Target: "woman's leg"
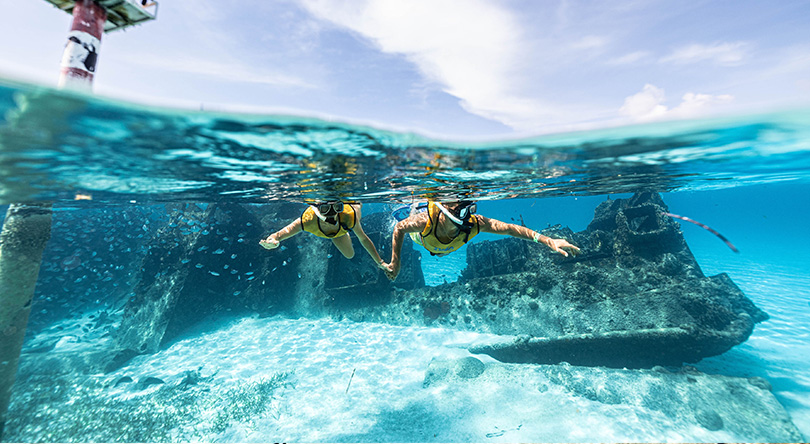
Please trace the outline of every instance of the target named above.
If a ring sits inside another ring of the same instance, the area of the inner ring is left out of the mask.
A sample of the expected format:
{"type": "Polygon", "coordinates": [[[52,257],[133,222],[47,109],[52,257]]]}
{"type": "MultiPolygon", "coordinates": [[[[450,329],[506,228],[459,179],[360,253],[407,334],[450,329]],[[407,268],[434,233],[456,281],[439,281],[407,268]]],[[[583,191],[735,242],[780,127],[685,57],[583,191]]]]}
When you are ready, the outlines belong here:
{"type": "Polygon", "coordinates": [[[354,257],[354,250],[352,245],[351,238],[347,233],[342,236],[332,239],[333,243],[338,249],[346,258],[351,259],[354,257]]]}

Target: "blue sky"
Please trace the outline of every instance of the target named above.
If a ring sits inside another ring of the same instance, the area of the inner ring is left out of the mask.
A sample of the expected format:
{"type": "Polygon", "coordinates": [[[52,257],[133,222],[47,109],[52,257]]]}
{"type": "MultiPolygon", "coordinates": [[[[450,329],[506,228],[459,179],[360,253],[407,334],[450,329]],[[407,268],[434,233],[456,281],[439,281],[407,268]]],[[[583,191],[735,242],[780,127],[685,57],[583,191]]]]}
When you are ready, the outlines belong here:
{"type": "MultiPolygon", "coordinates": [[[[509,137],[667,119],[734,113],[749,113],[810,104],[810,1],[668,1],[406,0],[201,0],[189,1],[161,0],[158,20],[129,30],[110,33],[103,38],[94,88],[95,94],[144,103],[189,108],[312,115],[454,138],[509,137]]],[[[6,1],[0,24],[0,75],[55,86],[71,17],[42,0],[6,1]]]]}

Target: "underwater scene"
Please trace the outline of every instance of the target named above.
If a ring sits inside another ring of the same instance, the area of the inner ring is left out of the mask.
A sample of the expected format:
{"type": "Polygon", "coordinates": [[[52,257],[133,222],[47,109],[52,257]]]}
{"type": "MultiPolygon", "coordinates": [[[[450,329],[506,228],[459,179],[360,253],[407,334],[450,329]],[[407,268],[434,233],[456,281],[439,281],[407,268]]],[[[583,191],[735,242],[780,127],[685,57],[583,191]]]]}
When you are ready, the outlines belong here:
{"type": "Polygon", "coordinates": [[[519,139],[454,141],[308,117],[225,113],[154,108],[10,81],[0,81],[0,207],[5,215],[0,242],[0,437],[5,442],[799,442],[810,437],[810,183],[810,110],[797,109],[758,115],[659,123],[519,139]]]}

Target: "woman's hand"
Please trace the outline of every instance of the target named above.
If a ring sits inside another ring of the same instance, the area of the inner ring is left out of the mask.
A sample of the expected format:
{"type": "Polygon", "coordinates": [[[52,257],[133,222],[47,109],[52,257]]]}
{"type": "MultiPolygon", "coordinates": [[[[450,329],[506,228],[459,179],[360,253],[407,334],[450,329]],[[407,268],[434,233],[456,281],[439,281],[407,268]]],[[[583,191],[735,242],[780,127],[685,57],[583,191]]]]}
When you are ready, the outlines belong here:
{"type": "Polygon", "coordinates": [[[391,281],[395,281],[396,278],[399,272],[399,264],[395,265],[393,264],[387,264],[383,261],[380,265],[386,275],[391,281]]]}
{"type": "Polygon", "coordinates": [[[571,255],[575,256],[581,252],[579,248],[571,244],[565,239],[558,239],[548,238],[547,244],[552,250],[563,255],[563,256],[568,257],[570,252],[571,255]]]}
{"type": "Polygon", "coordinates": [[[261,246],[265,248],[266,249],[271,250],[276,248],[279,246],[280,242],[277,240],[271,235],[264,239],[259,242],[261,246]]]}

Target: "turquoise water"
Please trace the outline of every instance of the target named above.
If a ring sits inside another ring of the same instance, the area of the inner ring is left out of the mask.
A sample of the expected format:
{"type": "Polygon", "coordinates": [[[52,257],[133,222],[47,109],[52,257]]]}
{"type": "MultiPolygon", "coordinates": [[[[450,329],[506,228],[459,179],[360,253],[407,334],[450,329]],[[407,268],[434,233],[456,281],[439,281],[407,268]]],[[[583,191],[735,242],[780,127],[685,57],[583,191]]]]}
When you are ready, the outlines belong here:
{"type": "Polygon", "coordinates": [[[717,189],[783,181],[807,183],[810,111],[803,110],[709,121],[683,121],[514,140],[484,141],[439,141],[416,135],[300,117],[227,114],[158,110],[16,84],[0,84],[0,109],[7,118],[1,134],[4,146],[0,163],[4,170],[0,203],[36,200],[59,202],[73,201],[76,194],[91,195],[96,202],[209,200],[264,203],[270,200],[294,200],[335,196],[367,202],[405,202],[429,196],[465,196],[490,200],[522,198],[603,195],[632,192],[637,190],[674,191],[717,189]]]}
{"type": "MultiPolygon", "coordinates": [[[[55,235],[46,251],[64,253],[55,267],[43,267],[30,321],[28,344],[40,335],[60,338],[55,350],[90,350],[110,339],[81,331],[103,309],[114,310],[112,296],[132,277],[147,246],[124,253],[116,250],[120,239],[149,239],[160,230],[165,206],[183,202],[273,204],[337,197],[365,202],[365,214],[391,211],[395,206],[431,197],[478,198],[480,214],[538,229],[559,224],[583,231],[600,201],[646,190],[661,192],[671,212],[706,223],[732,241],[741,252],[737,255],[715,236],[692,224],[681,223],[685,238],[706,276],[726,272],[751,300],[770,315],[744,344],[695,365],[704,373],[763,378],[805,438],[810,432],[810,274],[810,233],[810,111],[800,110],[711,120],[672,122],[516,140],[447,141],[361,126],[290,116],[261,116],[154,109],[9,82],[0,85],[0,204],[50,202],[53,206],[55,235]],[[85,214],[92,221],[107,213],[116,232],[63,225],[85,214]],[[75,268],[69,260],[74,256],[90,261],[75,268]]],[[[546,425],[531,429],[480,406],[452,415],[444,404],[430,405],[419,387],[427,364],[434,356],[459,356],[455,344],[473,341],[474,332],[343,323],[319,319],[239,317],[205,324],[153,356],[136,357],[128,371],[160,375],[168,382],[182,379],[182,370],[200,367],[203,376],[218,374],[223,387],[273,374],[272,369],[298,372],[293,382],[267,404],[274,413],[222,430],[180,425],[174,435],[118,435],[142,440],[299,441],[393,441],[432,440],[381,414],[416,405],[420,415],[456,424],[435,439],[442,441],[746,441],[746,436],[715,434],[633,410],[633,421],[621,417],[626,411],[561,401],[558,410],[521,411],[521,398],[503,399],[496,385],[483,388],[501,402],[516,402],[515,409],[546,425]],[[376,405],[373,400],[375,383],[384,388],[389,397],[376,405]],[[359,398],[341,397],[348,380],[359,398]],[[267,341],[245,339],[256,332],[267,341]]],[[[47,435],[36,417],[20,419],[21,403],[33,394],[15,392],[9,415],[14,440],[116,440],[116,436],[74,430],[72,435],[47,435]]],[[[422,254],[422,266],[427,286],[455,281],[466,264],[466,249],[441,259],[422,254]]],[[[111,398],[131,396],[112,389],[104,395],[111,398]]],[[[524,405],[550,400],[527,397],[524,405]]],[[[496,239],[483,234],[473,242],[496,239]]]]}

